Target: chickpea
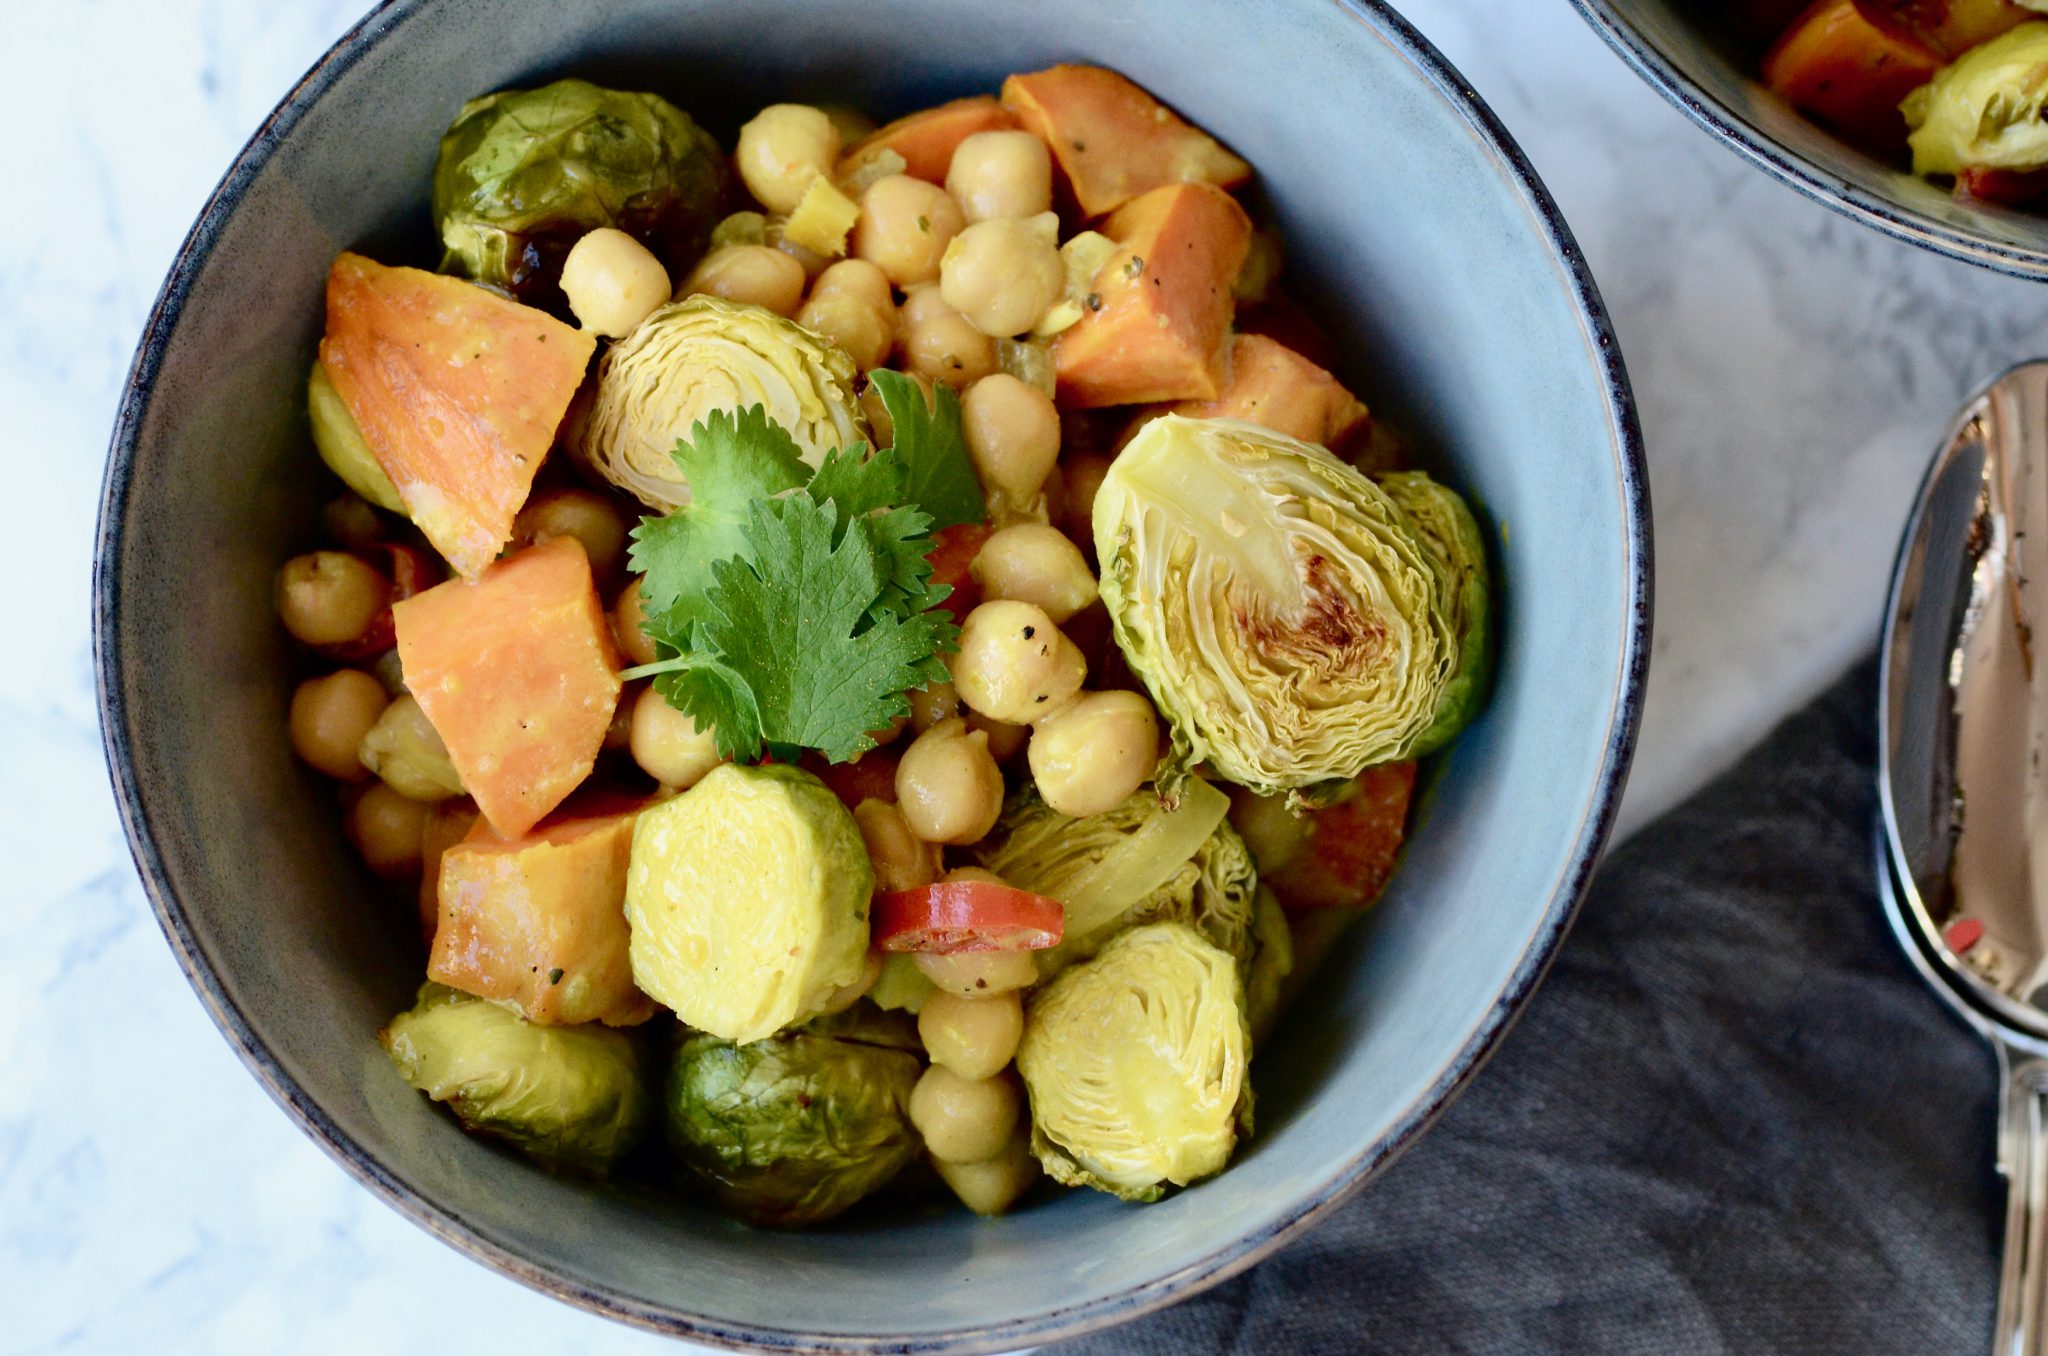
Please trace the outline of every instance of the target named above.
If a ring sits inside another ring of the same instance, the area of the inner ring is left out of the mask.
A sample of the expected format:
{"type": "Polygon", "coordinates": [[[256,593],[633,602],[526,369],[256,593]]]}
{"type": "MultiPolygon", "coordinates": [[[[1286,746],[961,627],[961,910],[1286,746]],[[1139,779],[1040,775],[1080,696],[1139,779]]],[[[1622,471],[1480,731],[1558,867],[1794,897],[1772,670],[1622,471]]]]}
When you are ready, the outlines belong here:
{"type": "Polygon", "coordinates": [[[333,645],[355,640],[389,603],[389,582],[370,565],[345,552],[321,551],[295,557],[282,566],[277,580],[276,605],[284,626],[297,640],[309,645],[333,645]]]}
{"type": "Polygon", "coordinates": [[[1004,791],[1003,774],[988,750],[987,734],[968,730],[964,721],[956,717],[942,722],[923,733],[905,750],[898,765],[895,782],[899,806],[910,828],[926,842],[965,845],[981,840],[994,825],[1000,813],[1004,791]]]}
{"type": "Polygon", "coordinates": [[[531,497],[514,519],[514,541],[524,544],[536,544],[560,537],[574,537],[583,547],[595,579],[609,579],[623,560],[627,539],[627,525],[609,498],[591,489],[571,488],[540,492],[531,497]]]}
{"type": "MultiPolygon", "coordinates": [[[[958,996],[980,999],[1028,987],[1038,981],[1038,966],[1033,952],[1026,950],[1003,950],[954,953],[950,954],[916,953],[914,959],[919,970],[939,989],[958,996]]],[[[974,878],[1000,882],[990,873],[969,868],[953,872],[942,878],[946,881],[974,878]]]]}
{"type": "Polygon", "coordinates": [[[913,299],[918,305],[906,300],[898,336],[898,348],[906,368],[915,376],[961,388],[997,372],[999,361],[994,341],[943,301],[936,288],[929,288],[913,299]]]}
{"type": "Polygon", "coordinates": [[[735,302],[754,304],[786,317],[796,314],[808,280],[802,263],[783,251],[768,245],[736,244],[717,249],[700,260],[682,286],[685,294],[710,294],[735,302]]]}
{"type": "Polygon", "coordinates": [[[959,201],[969,223],[1000,219],[1024,219],[1048,211],[1052,205],[1051,157],[1045,143],[1032,133],[1021,131],[988,131],[971,134],[956,146],[945,181],[946,190],[959,201]]]}
{"type": "Polygon", "coordinates": [[[886,893],[932,884],[940,873],[940,854],[937,846],[919,839],[898,806],[876,798],[866,798],[854,808],[854,818],[861,831],[874,872],[876,891],[886,893]]]}
{"type": "Polygon", "coordinates": [[[384,536],[383,523],[374,507],[354,493],[344,493],[328,503],[323,509],[323,520],[329,535],[340,544],[351,549],[360,549],[372,546],[384,536]]]}
{"type": "Polygon", "coordinates": [[[749,192],[771,212],[786,214],[795,210],[815,176],[830,174],[840,154],[840,134],[829,115],[816,107],[794,104],[775,104],[765,108],[741,128],[735,151],[736,169],[749,192]]]}
{"type": "Polygon", "coordinates": [[[357,758],[357,747],[385,709],[388,700],[382,684],[372,675],[357,669],[341,669],[331,674],[302,681],[295,691],[290,704],[289,733],[294,752],[318,771],[342,781],[360,781],[370,774],[357,758]]]}
{"type": "Polygon", "coordinates": [[[861,195],[860,212],[850,239],[851,256],[873,263],[899,288],[938,279],[942,255],[966,223],[958,203],[940,187],[899,173],[878,179],[861,195]]]}
{"type": "Polygon", "coordinates": [[[932,1156],[937,1160],[967,1163],[986,1161],[1002,1151],[1017,1123],[1020,1106],[1018,1091],[1006,1078],[966,1079],[942,1066],[934,1065],[921,1076],[908,1099],[908,1115],[932,1156]]]}
{"type": "Polygon", "coordinates": [[[969,569],[985,598],[1026,601],[1038,606],[1058,625],[1094,602],[1098,595],[1097,583],[1078,547],[1063,533],[1047,524],[1025,522],[1001,529],[987,539],[969,569]]]}
{"type": "Polygon", "coordinates": [[[987,734],[990,755],[1000,764],[1007,765],[1026,748],[1031,731],[1029,726],[993,720],[976,712],[968,712],[967,719],[969,729],[987,734]]]}
{"type": "Polygon", "coordinates": [[[571,310],[584,330],[613,338],[624,337],[671,297],[671,279],[659,259],[643,243],[617,228],[603,227],[587,232],[576,241],[563,262],[560,283],[571,310]]]}
{"type": "Polygon", "coordinates": [[[950,993],[935,993],[926,1001],[918,1016],[918,1033],[932,1061],[967,1079],[991,1079],[1010,1063],[1020,1042],[1023,1026],[1023,1009],[1019,993],[1013,990],[991,997],[965,997],[950,993]]]}
{"type": "Polygon", "coordinates": [[[874,264],[862,259],[843,259],[832,264],[813,282],[811,294],[813,298],[831,295],[848,295],[879,310],[895,306],[891,285],[885,274],[874,264]]]}
{"type": "Polygon", "coordinates": [[[629,748],[638,766],[666,787],[688,789],[722,761],[717,748],[714,730],[699,730],[692,718],[671,705],[651,684],[635,699],[629,748]]]}
{"type": "Polygon", "coordinates": [[[1241,788],[1233,789],[1230,820],[1251,853],[1261,874],[1278,872],[1291,863],[1307,843],[1311,826],[1308,817],[1289,808],[1283,795],[1262,796],[1241,788]]]}
{"type": "Polygon", "coordinates": [[[996,1216],[1006,1212],[1035,1185],[1041,1174],[1041,1168],[1030,1147],[1029,1134],[1021,1131],[1014,1134],[997,1155],[980,1163],[959,1163],[933,1159],[934,1168],[963,1204],[976,1213],[985,1216],[996,1216]]]}
{"type": "Polygon", "coordinates": [[[850,292],[830,292],[819,294],[815,292],[796,314],[797,323],[839,345],[853,360],[858,371],[867,372],[884,364],[895,342],[896,316],[893,306],[876,307],[850,292]]]}
{"type": "Polygon", "coordinates": [[[656,658],[655,642],[644,629],[645,613],[642,597],[643,577],[636,576],[621,592],[614,606],[611,619],[612,632],[619,651],[631,666],[653,663],[656,658]]]}
{"type": "Polygon", "coordinates": [[[949,682],[937,682],[908,693],[911,710],[910,719],[912,729],[920,735],[942,721],[962,714],[960,702],[953,684],[949,682]]]}
{"type": "Polygon", "coordinates": [[[1138,693],[1118,690],[1087,693],[1033,730],[1027,758],[1037,787],[1049,808],[1075,818],[1101,813],[1121,803],[1152,776],[1158,763],[1158,720],[1150,702],[1138,693]]]}
{"type": "Polygon", "coordinates": [[[965,705],[991,718],[1013,724],[1032,724],[1062,708],[1079,690],[1087,669],[1084,658],[1041,608],[1027,602],[999,600],[979,604],[966,618],[952,667],[955,685],[965,705]]]}
{"type": "Polygon", "coordinates": [[[1013,337],[1030,329],[1065,290],[1064,267],[1057,249],[1056,222],[1049,213],[1027,220],[988,220],[965,227],[947,247],[941,260],[940,285],[943,298],[980,331],[992,337],[1013,337]]]}
{"type": "Polygon", "coordinates": [[[381,782],[369,786],[351,807],[345,820],[345,833],[373,874],[389,879],[400,879],[420,871],[422,834],[432,809],[428,804],[405,797],[381,782]]]}
{"type": "Polygon", "coordinates": [[[621,698],[615,705],[612,717],[607,727],[600,747],[607,752],[630,752],[633,711],[643,684],[637,682],[624,685],[621,698]]]}
{"type": "Polygon", "coordinates": [[[1065,526],[1071,535],[1084,539],[1092,534],[1092,515],[1095,499],[1109,468],[1110,459],[1097,453],[1080,453],[1063,458],[1060,465],[1065,526]]]}
{"type": "Polygon", "coordinates": [[[982,482],[1019,505],[1032,501],[1052,473],[1061,451],[1060,419],[1052,398],[1008,373],[995,373],[975,382],[963,396],[963,436],[982,482]]]}

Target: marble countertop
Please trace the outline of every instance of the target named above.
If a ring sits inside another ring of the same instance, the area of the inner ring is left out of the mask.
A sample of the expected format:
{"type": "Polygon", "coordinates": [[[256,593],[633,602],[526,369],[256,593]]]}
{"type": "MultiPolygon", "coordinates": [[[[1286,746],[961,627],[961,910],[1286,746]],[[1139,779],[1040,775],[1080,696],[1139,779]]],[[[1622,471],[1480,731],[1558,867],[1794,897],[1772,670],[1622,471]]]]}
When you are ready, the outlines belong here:
{"type": "MultiPolygon", "coordinates": [[[[284,89],[356,18],[361,0],[74,0],[10,7],[0,21],[0,78],[26,192],[0,225],[0,462],[18,493],[0,554],[11,597],[0,689],[0,860],[8,864],[0,943],[11,969],[0,1003],[0,1352],[437,1352],[454,1312],[474,1349],[677,1349],[557,1305],[468,1262],[375,1201],[287,1123],[218,1038],[164,946],[133,874],[100,760],[86,631],[91,535],[107,429],[136,337],[177,242],[230,158],[284,89]]],[[[1872,643],[1886,573],[1911,491],[1953,409],[1968,391],[2043,343],[2043,291],[1882,240],[1769,181],[1711,142],[1628,73],[1561,0],[1405,0],[1402,9],[1464,72],[1520,139],[1572,222],[1616,319],[1647,429],[1657,521],[1658,617],[1646,727],[1623,817],[1630,828],[1689,792],[1872,643]]]]}

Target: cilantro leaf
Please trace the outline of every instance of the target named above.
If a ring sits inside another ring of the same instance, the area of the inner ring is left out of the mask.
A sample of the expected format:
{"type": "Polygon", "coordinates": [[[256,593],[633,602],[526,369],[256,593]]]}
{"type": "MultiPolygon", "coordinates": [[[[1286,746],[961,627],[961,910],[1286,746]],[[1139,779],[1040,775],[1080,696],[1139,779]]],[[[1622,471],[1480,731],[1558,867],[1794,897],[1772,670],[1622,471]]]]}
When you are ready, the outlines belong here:
{"type": "Polygon", "coordinates": [[[713,729],[722,756],[750,762],[760,753],[760,716],[757,702],[745,679],[723,660],[708,643],[666,660],[668,667],[654,678],[653,686],[670,705],[690,716],[699,729],[713,729]]]}
{"type": "Polygon", "coordinates": [[[941,383],[935,388],[933,404],[927,405],[922,389],[910,376],[880,368],[869,374],[895,429],[893,451],[900,458],[907,476],[902,501],[918,506],[931,516],[934,531],[955,524],[984,522],[987,515],[986,501],[963,438],[960,401],[951,388],[941,383]]]}
{"type": "Polygon", "coordinates": [[[818,749],[842,762],[873,746],[872,734],[908,712],[907,690],[947,676],[937,652],[957,634],[945,613],[904,613],[873,608],[887,582],[865,532],[841,532],[837,507],[799,496],[754,504],[746,527],[755,551],[714,565],[716,582],[706,601],[707,618],[691,630],[694,654],[711,651],[716,661],[688,671],[677,695],[717,726],[721,752],[751,758],[760,743],[818,749]],[[751,691],[758,720],[747,730],[741,703],[722,699],[714,689],[734,686],[727,674],[751,691]]]}
{"type": "Polygon", "coordinates": [[[679,440],[672,456],[690,486],[691,500],[663,517],[644,518],[632,534],[630,568],[643,574],[642,603],[649,618],[661,618],[671,636],[702,615],[701,598],[713,583],[712,564],[747,551],[746,522],[750,504],[806,484],[812,475],[792,438],[757,405],[732,414],[716,409],[693,426],[689,440],[679,440]]]}
{"type": "Polygon", "coordinates": [[[902,459],[892,447],[869,454],[864,446],[857,445],[828,453],[807,485],[810,497],[819,502],[833,502],[839,509],[843,523],[875,511],[905,502],[908,479],[902,459]]]}

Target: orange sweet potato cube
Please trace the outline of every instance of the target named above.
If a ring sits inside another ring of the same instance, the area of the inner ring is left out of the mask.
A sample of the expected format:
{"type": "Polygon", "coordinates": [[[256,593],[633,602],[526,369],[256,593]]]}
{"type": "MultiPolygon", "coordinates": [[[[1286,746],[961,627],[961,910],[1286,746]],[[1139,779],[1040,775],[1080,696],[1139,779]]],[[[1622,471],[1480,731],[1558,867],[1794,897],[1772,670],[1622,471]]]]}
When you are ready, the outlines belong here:
{"type": "Polygon", "coordinates": [[[1327,448],[1341,448],[1368,429],[1368,409],[1328,371],[1275,340],[1264,335],[1240,333],[1231,339],[1223,391],[1215,401],[1180,401],[1164,411],[1199,418],[1224,418],[1245,420],[1327,448]]]}
{"type": "Polygon", "coordinates": [[[439,916],[428,971],[429,978],[483,998],[515,1005],[529,1021],[548,1025],[597,1021],[616,1026],[637,1024],[652,1016],[656,1005],[634,985],[628,953],[629,930],[623,906],[636,808],[591,817],[564,816],[526,836],[509,840],[479,831],[442,853],[439,870],[439,916]]]}
{"type": "Polygon", "coordinates": [[[995,98],[984,95],[962,98],[902,117],[880,128],[846,148],[837,167],[837,177],[844,181],[886,150],[895,152],[906,162],[905,174],[941,185],[945,182],[953,154],[962,140],[977,132],[1014,129],[1017,120],[995,98]]]}
{"type": "Polygon", "coordinates": [[[1898,106],[1908,93],[1931,79],[1941,59],[1915,40],[1874,25],[1853,0],[1818,0],[1784,33],[1765,58],[1762,70],[1766,85],[1802,111],[1827,124],[1846,139],[1881,155],[1898,154],[1905,146],[1908,128],[1898,106]]]}
{"type": "Polygon", "coordinates": [[[583,547],[572,537],[559,537],[531,546],[495,564],[474,580],[451,580],[392,606],[399,656],[407,686],[444,742],[464,786],[495,831],[510,838],[523,834],[564,800],[590,774],[622,690],[616,651],[583,547]]]}
{"type": "Polygon", "coordinates": [[[328,278],[326,334],[320,346],[321,363],[418,528],[459,573],[473,577],[485,568],[511,538],[513,523],[591,358],[596,339],[546,314],[459,279],[409,268],[389,268],[350,252],[337,257],[328,278]]]}
{"type": "Polygon", "coordinates": [[[1156,188],[1117,210],[1105,224],[1105,232],[1120,246],[1094,278],[1092,308],[1054,340],[1052,352],[1061,402],[1076,407],[1187,400],[1216,401],[1222,394],[1233,304],[1232,286],[1247,252],[1251,231],[1249,219],[1230,194],[1208,184],[1190,183],[1156,188]]]}
{"type": "Polygon", "coordinates": [[[1111,211],[1151,190],[1170,184],[1202,181],[1229,189],[1250,180],[1251,166],[1200,129],[1189,124],[1125,76],[1102,67],[1068,64],[1007,78],[1001,100],[1022,126],[1047,142],[1083,213],[1092,218],[1111,211]]]}

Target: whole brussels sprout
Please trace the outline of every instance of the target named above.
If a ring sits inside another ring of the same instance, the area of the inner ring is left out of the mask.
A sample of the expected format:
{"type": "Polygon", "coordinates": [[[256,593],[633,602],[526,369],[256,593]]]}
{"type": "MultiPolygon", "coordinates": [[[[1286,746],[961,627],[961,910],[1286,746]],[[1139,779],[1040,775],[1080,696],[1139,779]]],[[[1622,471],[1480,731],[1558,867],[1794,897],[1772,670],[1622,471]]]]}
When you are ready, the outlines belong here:
{"type": "Polygon", "coordinates": [[[653,1107],[641,1078],[636,1048],[624,1033],[600,1026],[539,1026],[507,1009],[429,982],[421,988],[414,1008],[393,1018],[379,1039],[406,1081],[435,1101],[447,1104],[467,1130],[504,1139],[551,1167],[601,1172],[636,1142],[651,1120],[653,1107]]]}
{"type": "Polygon", "coordinates": [[[823,1012],[836,992],[860,979],[867,962],[872,869],[858,828],[842,801],[812,774],[788,764],[748,767],[722,763],[687,792],[642,811],[635,826],[626,893],[630,961],[636,985],[695,1029],[741,1043],[760,1040],[823,1012]]]}
{"type": "Polygon", "coordinates": [[[1251,962],[1255,865],[1241,838],[1224,817],[1228,798],[1208,783],[1191,780],[1177,807],[1168,810],[1152,786],[1145,786],[1108,812],[1080,818],[1063,817],[1027,789],[1014,796],[995,832],[976,851],[981,864],[1013,886],[1063,901],[1067,910],[1063,941],[1038,955],[1041,976],[1049,978],[1071,964],[1094,955],[1119,930],[1139,924],[1169,919],[1188,923],[1245,966],[1251,962]]]}
{"type": "Polygon", "coordinates": [[[1187,924],[1161,921],[1116,935],[1093,959],[1071,967],[1033,998],[1015,1063],[1030,1093],[1034,1148],[1049,1176],[1065,1184],[1090,1186],[1136,1202],[1157,1201],[1168,1184],[1184,1185],[1222,1170],[1250,1123],[1249,1040],[1239,968],[1232,957],[1187,924]]]}
{"type": "Polygon", "coordinates": [[[1222,777],[1266,794],[1355,776],[1366,765],[1405,757],[1433,723],[1458,661],[1457,636],[1447,615],[1441,570],[1406,514],[1386,492],[1320,447],[1241,421],[1164,416],[1147,423],[1110,466],[1093,505],[1093,531],[1101,566],[1101,590],[1121,650],[1172,725],[1174,753],[1161,778],[1171,793],[1184,769],[1205,761],[1222,777]]]}
{"type": "Polygon", "coordinates": [[[1444,607],[1458,641],[1458,662],[1440,700],[1435,718],[1409,751],[1409,757],[1422,757],[1445,746],[1461,732],[1484,704],[1493,664],[1490,609],[1490,582],[1484,538],[1464,498],[1421,472],[1397,472],[1378,477],[1379,486],[1406,512],[1422,543],[1434,556],[1445,584],[1444,607]]]}
{"type": "Polygon", "coordinates": [[[708,1035],[684,1040],[674,1056],[664,1109],[667,1140],[686,1171],[723,1207],[756,1225],[797,1228],[838,1216],[917,1158],[921,1145],[907,1118],[907,1101],[923,1067],[918,1057],[908,1051],[798,1031],[742,1046],[708,1035]]]}
{"type": "Polygon", "coordinates": [[[1965,168],[2031,171],[2048,165],[2048,21],[2022,25],[1970,51],[1937,72],[1931,82],[1910,93],[1900,107],[1911,130],[1909,138],[1915,174],[1953,175],[1965,168]]]}
{"type": "Polygon", "coordinates": [[[709,412],[762,405],[768,418],[792,436],[804,460],[815,468],[829,451],[864,441],[868,426],[855,392],[856,366],[844,350],[766,308],[695,294],[658,309],[600,359],[597,394],[577,440],[577,453],[601,476],[663,513],[688,501],[689,492],[671,452],[709,412]]]}
{"type": "Polygon", "coordinates": [[[673,275],[700,256],[725,188],[725,159],[714,141],[686,114],[656,95],[608,90],[573,78],[532,90],[497,92],[466,103],[442,139],[433,184],[432,211],[449,259],[477,281],[503,288],[529,304],[552,306],[559,302],[561,263],[578,238],[594,228],[615,227],[633,235],[661,257],[673,275]]]}

